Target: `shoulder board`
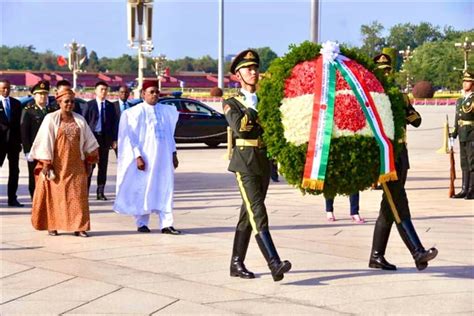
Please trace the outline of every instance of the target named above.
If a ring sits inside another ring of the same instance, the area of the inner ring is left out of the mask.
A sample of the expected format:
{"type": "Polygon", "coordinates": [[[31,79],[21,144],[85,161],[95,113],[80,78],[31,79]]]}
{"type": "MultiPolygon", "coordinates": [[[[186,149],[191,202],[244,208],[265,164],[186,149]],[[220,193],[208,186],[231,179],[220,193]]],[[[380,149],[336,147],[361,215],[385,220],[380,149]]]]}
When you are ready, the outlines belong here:
{"type": "Polygon", "coordinates": [[[224,101],[225,101],[235,98],[239,96],[240,95],[236,93],[224,99],[224,101]]]}
{"type": "Polygon", "coordinates": [[[24,109],[25,110],[34,109],[35,107],[35,105],[33,104],[29,104],[31,105],[27,105],[24,109]]]}

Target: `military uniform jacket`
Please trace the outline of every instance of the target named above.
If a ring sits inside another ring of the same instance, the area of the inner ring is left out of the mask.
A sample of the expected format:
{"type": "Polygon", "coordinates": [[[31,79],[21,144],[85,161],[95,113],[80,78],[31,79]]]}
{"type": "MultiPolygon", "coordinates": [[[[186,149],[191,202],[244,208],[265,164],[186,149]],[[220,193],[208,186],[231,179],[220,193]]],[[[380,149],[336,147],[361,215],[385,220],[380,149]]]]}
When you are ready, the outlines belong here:
{"type": "Polygon", "coordinates": [[[56,111],[58,108],[56,104],[47,106],[43,109],[35,104],[30,104],[25,107],[22,112],[20,125],[21,127],[21,139],[23,147],[24,153],[29,153],[32,145],[39,129],[44,118],[47,114],[56,111]]]}
{"type": "Polygon", "coordinates": [[[459,141],[462,142],[474,141],[474,93],[472,93],[466,98],[462,98],[458,99],[456,106],[456,112],[454,126],[453,137],[457,137],[459,134],[459,141]]]}
{"type": "Polygon", "coordinates": [[[232,137],[234,146],[231,159],[228,170],[232,172],[237,172],[256,175],[269,175],[270,165],[266,149],[262,141],[263,130],[258,121],[258,112],[253,109],[246,106],[243,94],[224,100],[223,105],[225,116],[229,125],[232,130],[232,137]],[[258,140],[261,146],[238,146],[238,140],[258,140]]]}
{"type": "Polygon", "coordinates": [[[408,170],[410,167],[408,153],[406,146],[406,125],[410,124],[416,128],[420,126],[422,121],[421,116],[414,108],[410,103],[407,103],[405,110],[406,120],[405,125],[403,128],[404,132],[403,133],[403,137],[398,141],[403,144],[402,150],[400,152],[396,160],[396,164],[398,165],[400,170],[408,170]]]}

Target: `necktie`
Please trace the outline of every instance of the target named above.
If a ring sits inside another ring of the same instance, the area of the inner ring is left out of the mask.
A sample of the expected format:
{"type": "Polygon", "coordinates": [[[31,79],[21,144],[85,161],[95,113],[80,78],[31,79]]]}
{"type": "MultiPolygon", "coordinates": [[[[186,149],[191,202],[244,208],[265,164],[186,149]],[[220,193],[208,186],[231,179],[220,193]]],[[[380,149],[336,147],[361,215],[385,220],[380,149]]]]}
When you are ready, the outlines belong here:
{"type": "Polygon", "coordinates": [[[8,121],[10,121],[10,108],[9,104],[8,99],[4,98],[3,100],[4,105],[5,113],[7,117],[8,121]]]}
{"type": "Polygon", "coordinates": [[[102,130],[104,130],[104,128],[106,120],[106,114],[105,105],[105,101],[102,101],[101,108],[101,116],[102,130]]]}

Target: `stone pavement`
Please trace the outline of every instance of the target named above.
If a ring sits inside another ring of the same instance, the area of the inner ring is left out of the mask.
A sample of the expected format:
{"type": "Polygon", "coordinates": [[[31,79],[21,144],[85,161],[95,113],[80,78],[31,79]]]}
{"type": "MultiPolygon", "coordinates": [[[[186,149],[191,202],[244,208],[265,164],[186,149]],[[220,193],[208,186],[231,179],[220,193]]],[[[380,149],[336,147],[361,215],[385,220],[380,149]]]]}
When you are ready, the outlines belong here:
{"type": "MultiPolygon", "coordinates": [[[[396,229],[392,230],[386,257],[399,268],[393,272],[368,269],[367,265],[374,223],[378,213],[381,191],[366,191],[361,193],[361,215],[369,221],[361,225],[351,223],[347,197],[338,197],[335,202],[336,222],[330,223],[325,220],[324,201],[321,196],[304,196],[283,182],[271,184],[267,200],[273,237],[282,258],[291,260],[294,269],[279,283],[273,281],[255,241],[251,241],[246,264],[258,277],[253,280],[230,278],[228,269],[234,229],[240,204],[240,200],[233,176],[226,171],[225,148],[212,149],[201,146],[179,145],[180,166],[176,175],[175,210],[175,227],[184,231],[184,236],[160,235],[156,217],[152,221],[152,234],[137,234],[132,218],[116,214],[111,210],[115,180],[115,155],[111,152],[110,173],[106,192],[111,201],[103,202],[90,197],[92,230],[90,238],[73,237],[69,232],[53,238],[31,228],[26,163],[22,160],[19,195],[22,202],[28,204],[23,208],[6,208],[7,167],[2,168],[0,178],[1,276],[0,314],[132,314],[141,315],[164,314],[372,314],[450,314],[470,315],[474,314],[473,251],[473,201],[448,199],[449,156],[434,153],[441,146],[441,127],[447,113],[453,118],[454,107],[419,107],[424,122],[419,129],[409,129],[409,147],[411,162],[407,187],[414,223],[425,247],[435,246],[441,251],[426,271],[418,272],[396,229]]],[[[456,154],[459,175],[459,158],[456,154]]]]}

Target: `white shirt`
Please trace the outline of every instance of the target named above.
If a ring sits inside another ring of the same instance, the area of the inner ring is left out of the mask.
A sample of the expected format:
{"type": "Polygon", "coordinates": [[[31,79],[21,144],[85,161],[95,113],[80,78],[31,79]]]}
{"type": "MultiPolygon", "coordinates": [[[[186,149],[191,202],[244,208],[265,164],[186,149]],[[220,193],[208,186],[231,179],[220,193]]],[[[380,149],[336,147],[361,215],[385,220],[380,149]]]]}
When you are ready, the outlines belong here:
{"type": "Polygon", "coordinates": [[[10,119],[11,113],[11,109],[10,104],[9,97],[6,97],[0,96],[0,102],[4,108],[4,110],[7,112],[5,113],[8,119],[10,119]],[[5,99],[6,101],[6,102],[4,101],[5,99]]]}
{"type": "Polygon", "coordinates": [[[245,101],[247,102],[247,106],[248,105],[256,111],[257,111],[257,107],[258,99],[256,93],[252,93],[246,90],[241,88],[241,93],[244,94],[245,101]]]}

